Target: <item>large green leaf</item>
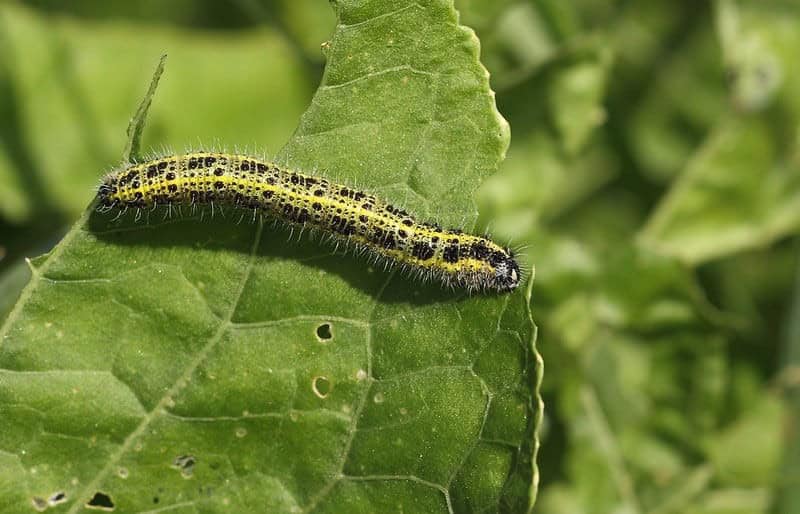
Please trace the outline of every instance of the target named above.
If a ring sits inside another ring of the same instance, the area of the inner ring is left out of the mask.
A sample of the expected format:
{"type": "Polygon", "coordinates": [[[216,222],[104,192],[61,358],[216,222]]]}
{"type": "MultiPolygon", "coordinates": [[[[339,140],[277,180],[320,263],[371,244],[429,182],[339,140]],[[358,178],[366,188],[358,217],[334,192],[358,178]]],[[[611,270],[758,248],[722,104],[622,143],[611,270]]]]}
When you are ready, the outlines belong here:
{"type": "MultiPolygon", "coordinates": [[[[115,511],[238,512],[450,512],[530,510],[536,494],[535,432],[542,413],[537,391],[542,372],[529,308],[531,284],[511,296],[473,297],[416,283],[351,256],[332,255],[330,249],[271,226],[207,216],[135,223],[129,215],[116,222],[88,211],[50,254],[34,262],[34,277],[0,332],[0,512],[18,512],[65,503],[69,513],[113,503],[115,511]]],[[[328,48],[324,81],[295,133],[278,157],[283,163],[365,187],[425,215],[472,230],[476,214],[472,197],[480,181],[499,165],[508,142],[507,126],[497,112],[472,32],[460,26],[450,1],[400,2],[336,2],[339,23],[328,48]]],[[[253,106],[253,117],[269,121],[269,107],[253,106]]]]}

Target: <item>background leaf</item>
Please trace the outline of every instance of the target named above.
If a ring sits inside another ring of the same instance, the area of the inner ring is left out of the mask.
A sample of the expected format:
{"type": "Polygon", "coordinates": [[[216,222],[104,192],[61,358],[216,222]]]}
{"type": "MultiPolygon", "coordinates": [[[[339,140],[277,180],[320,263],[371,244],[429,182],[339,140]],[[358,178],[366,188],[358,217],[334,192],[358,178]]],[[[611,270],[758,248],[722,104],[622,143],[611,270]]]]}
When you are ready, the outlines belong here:
{"type": "MultiPolygon", "coordinates": [[[[332,253],[311,240],[287,243],[288,232],[256,224],[237,225],[224,218],[135,222],[128,216],[118,223],[88,211],[48,256],[34,263],[34,276],[3,327],[0,351],[0,404],[3,410],[0,446],[9,464],[0,484],[8,493],[4,511],[46,507],[64,497],[69,513],[110,502],[122,512],[169,508],[191,510],[371,512],[401,508],[406,512],[496,510],[527,511],[535,495],[533,459],[537,404],[535,389],[542,372],[534,350],[529,289],[511,296],[467,297],[420,284],[332,253]]],[[[427,4],[373,1],[335,4],[339,24],[327,49],[328,63],[323,81],[295,134],[277,157],[284,163],[365,187],[425,215],[472,229],[475,217],[473,191],[502,159],[508,142],[508,128],[496,110],[472,32],[458,25],[455,10],[444,1],[427,4]]],[[[170,95],[159,89],[150,126],[157,125],[157,113],[168,109],[170,95]]],[[[167,110],[166,118],[188,123],[179,113],[167,110]]],[[[235,89],[226,81],[222,93],[230,98],[235,89]]],[[[207,117],[207,128],[227,124],[207,117]]]]}

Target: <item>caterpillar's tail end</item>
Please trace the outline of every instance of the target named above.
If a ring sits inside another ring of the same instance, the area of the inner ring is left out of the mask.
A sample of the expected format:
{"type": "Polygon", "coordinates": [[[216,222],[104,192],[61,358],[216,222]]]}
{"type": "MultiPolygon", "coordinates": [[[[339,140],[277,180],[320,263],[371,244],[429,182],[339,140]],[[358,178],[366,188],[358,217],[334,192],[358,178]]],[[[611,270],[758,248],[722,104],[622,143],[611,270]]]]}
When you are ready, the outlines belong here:
{"type": "Polygon", "coordinates": [[[117,189],[112,178],[107,178],[98,186],[97,191],[98,205],[102,208],[111,208],[117,204],[115,197],[117,189]]]}
{"type": "Polygon", "coordinates": [[[103,183],[98,187],[97,192],[98,197],[102,200],[108,198],[113,190],[109,184],[103,183]]]}

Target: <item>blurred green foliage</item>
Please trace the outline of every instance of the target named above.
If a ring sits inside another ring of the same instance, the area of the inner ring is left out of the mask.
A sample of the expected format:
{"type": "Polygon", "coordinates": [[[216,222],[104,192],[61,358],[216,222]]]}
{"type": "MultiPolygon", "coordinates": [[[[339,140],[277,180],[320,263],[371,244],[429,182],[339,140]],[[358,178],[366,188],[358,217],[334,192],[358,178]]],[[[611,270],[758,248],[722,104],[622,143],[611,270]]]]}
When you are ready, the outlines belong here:
{"type": "MultiPolygon", "coordinates": [[[[794,0],[651,0],[644,2],[577,0],[458,0],[463,22],[477,30],[500,110],[512,126],[512,143],[501,171],[485,182],[478,196],[482,226],[524,248],[537,273],[533,305],[548,373],[543,386],[548,407],[542,436],[540,513],[800,513],[800,349],[796,237],[800,220],[800,6],[794,0]]],[[[96,0],[65,2],[39,0],[0,8],[0,189],[1,297],[14,297],[19,290],[20,259],[47,250],[90,201],[98,175],[117,161],[128,119],[158,55],[166,51],[171,57],[145,136],[145,147],[167,140],[176,145],[247,145],[273,153],[288,139],[321,77],[325,57],[319,46],[333,32],[333,15],[322,0],[109,3],[96,0]],[[274,99],[271,119],[252,119],[251,104],[264,96],[274,99]],[[214,79],[228,82],[225,91],[208,86],[214,79]]]]}

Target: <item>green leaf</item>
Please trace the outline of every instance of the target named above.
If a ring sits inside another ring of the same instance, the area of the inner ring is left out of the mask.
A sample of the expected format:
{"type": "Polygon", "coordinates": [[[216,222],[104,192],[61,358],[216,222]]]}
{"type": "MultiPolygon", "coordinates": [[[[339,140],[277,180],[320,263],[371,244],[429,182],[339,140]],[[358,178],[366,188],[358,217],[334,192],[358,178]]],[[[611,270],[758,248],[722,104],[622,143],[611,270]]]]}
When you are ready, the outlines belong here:
{"type": "Polygon", "coordinates": [[[764,483],[765,478],[772,482],[777,474],[778,460],[781,449],[781,441],[779,429],[783,413],[781,403],[775,395],[762,394],[757,403],[751,406],[749,411],[733,426],[717,435],[709,444],[710,459],[716,470],[717,479],[724,485],[735,487],[757,487],[764,483]],[[760,443],[754,445],[754,440],[760,443]]]}
{"type": "MultiPolygon", "coordinates": [[[[34,276],[0,333],[0,513],[47,508],[64,494],[67,512],[113,503],[116,513],[160,509],[247,512],[450,512],[531,510],[536,493],[536,432],[542,413],[538,392],[542,369],[529,308],[531,285],[510,296],[470,297],[413,282],[351,256],[336,255],[315,240],[287,241],[287,231],[217,216],[136,223],[127,215],[120,223],[88,211],[48,257],[34,263],[34,276]]],[[[277,158],[289,165],[362,186],[424,215],[472,230],[477,214],[472,196],[481,180],[496,169],[508,144],[508,127],[496,110],[474,34],[458,24],[451,2],[375,2],[336,2],[337,28],[329,45],[324,79],[296,132],[277,158]]],[[[268,108],[251,106],[254,118],[269,119],[268,108]]]]}
{"type": "Polygon", "coordinates": [[[150,107],[160,79],[163,72],[167,56],[165,53],[161,57],[151,80],[151,82],[144,99],[131,120],[127,129],[128,143],[123,153],[123,161],[127,163],[141,162],[143,159],[141,155],[141,139],[148,112],[150,107]]]}
{"type": "Polygon", "coordinates": [[[797,172],[797,164],[786,160],[766,124],[756,119],[731,118],[720,125],[692,159],[683,174],[660,204],[642,231],[641,240],[647,246],[665,254],[672,255],[692,264],[768,243],[800,227],[800,176],[797,172]]]}
{"type": "Polygon", "coordinates": [[[575,154],[581,149],[593,130],[604,122],[606,115],[604,110],[600,104],[604,95],[608,70],[611,64],[611,51],[587,51],[585,55],[579,55],[574,62],[557,73],[550,85],[551,106],[553,121],[562,139],[565,150],[570,154],[575,154]]]}

